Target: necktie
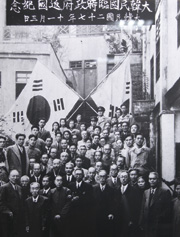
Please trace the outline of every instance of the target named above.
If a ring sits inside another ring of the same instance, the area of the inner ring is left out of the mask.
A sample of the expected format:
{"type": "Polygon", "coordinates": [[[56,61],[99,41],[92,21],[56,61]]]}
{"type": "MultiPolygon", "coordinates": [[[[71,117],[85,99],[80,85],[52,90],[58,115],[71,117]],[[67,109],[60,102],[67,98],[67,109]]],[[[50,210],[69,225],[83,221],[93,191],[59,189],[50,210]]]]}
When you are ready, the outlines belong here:
{"type": "Polygon", "coordinates": [[[23,153],[23,148],[21,147],[19,147],[21,153],[23,153]]]}
{"type": "Polygon", "coordinates": [[[114,184],[117,184],[117,179],[115,177],[114,182],[114,184]]]}
{"type": "Polygon", "coordinates": [[[125,190],[124,191],[124,186],[122,184],[121,190],[122,194],[123,194],[125,190]]]}
{"type": "Polygon", "coordinates": [[[150,197],[149,201],[149,205],[151,205],[155,191],[154,189],[151,189],[150,197]]]}

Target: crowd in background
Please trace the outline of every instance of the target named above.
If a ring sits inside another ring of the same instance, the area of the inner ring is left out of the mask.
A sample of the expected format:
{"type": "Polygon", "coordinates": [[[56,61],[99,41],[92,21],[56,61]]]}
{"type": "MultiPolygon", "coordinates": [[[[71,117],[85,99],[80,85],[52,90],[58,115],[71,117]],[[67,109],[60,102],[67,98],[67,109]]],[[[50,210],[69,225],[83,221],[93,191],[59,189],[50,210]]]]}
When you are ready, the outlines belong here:
{"type": "Polygon", "coordinates": [[[31,134],[16,134],[15,144],[7,147],[5,135],[0,135],[0,236],[7,237],[65,237],[77,236],[82,237],[134,237],[162,237],[179,236],[180,232],[180,183],[176,185],[174,198],[169,190],[160,187],[159,176],[155,169],[155,161],[152,153],[143,134],[131,115],[127,113],[127,109],[124,105],[116,111],[116,116],[109,118],[104,116],[105,109],[101,106],[98,107],[98,115],[90,117],[90,126],[86,127],[86,123],[82,122],[82,116],[78,114],[75,121],[61,118],[53,123],[51,132],[46,130],[46,122],[44,118],[40,118],[38,124],[31,127],[31,134]]]}

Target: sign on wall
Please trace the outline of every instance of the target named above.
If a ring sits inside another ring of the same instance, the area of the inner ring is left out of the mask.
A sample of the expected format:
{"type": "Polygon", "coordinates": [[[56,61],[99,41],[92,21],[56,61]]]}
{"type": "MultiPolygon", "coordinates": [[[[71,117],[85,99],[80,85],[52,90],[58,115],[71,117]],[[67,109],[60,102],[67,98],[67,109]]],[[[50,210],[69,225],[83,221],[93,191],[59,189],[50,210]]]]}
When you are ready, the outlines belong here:
{"type": "Polygon", "coordinates": [[[78,25],[103,24],[101,25],[118,23],[122,20],[126,21],[133,20],[137,22],[140,20],[144,20],[146,24],[150,24],[154,23],[155,9],[155,0],[7,0],[7,6],[6,10],[7,20],[7,25],[78,25]]]}

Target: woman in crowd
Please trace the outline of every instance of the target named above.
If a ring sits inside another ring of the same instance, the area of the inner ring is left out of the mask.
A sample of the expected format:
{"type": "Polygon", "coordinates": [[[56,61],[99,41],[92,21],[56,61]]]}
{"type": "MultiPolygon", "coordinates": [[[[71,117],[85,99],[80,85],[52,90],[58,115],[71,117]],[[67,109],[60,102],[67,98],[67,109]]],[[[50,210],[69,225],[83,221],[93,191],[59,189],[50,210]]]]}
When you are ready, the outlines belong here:
{"type": "Polygon", "coordinates": [[[53,139],[54,142],[55,140],[55,138],[57,131],[60,131],[59,127],[60,129],[60,127],[58,122],[54,122],[52,125],[52,129],[51,136],[53,139]]]}
{"type": "Polygon", "coordinates": [[[72,136],[70,131],[68,130],[67,130],[63,132],[63,140],[64,138],[67,142],[68,146],[71,145],[72,141],[71,138],[72,136]]]}
{"type": "Polygon", "coordinates": [[[62,133],[66,130],[68,130],[67,126],[66,125],[66,119],[65,118],[61,118],[60,121],[60,128],[59,128],[61,133],[62,133]]]}

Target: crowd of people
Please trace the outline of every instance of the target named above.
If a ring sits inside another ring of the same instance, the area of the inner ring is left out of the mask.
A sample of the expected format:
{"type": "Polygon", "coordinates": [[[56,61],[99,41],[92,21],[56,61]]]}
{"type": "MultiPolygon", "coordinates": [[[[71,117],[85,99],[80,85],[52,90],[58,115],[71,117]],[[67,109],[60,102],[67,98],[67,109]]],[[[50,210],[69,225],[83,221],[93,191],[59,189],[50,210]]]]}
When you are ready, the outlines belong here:
{"type": "Polygon", "coordinates": [[[82,116],[78,114],[75,121],[63,118],[52,124],[52,131],[46,131],[46,122],[44,118],[40,118],[38,124],[31,127],[31,134],[25,134],[17,133],[14,145],[6,147],[6,139],[5,135],[0,135],[0,237],[69,237],[73,236],[84,237],[162,237],[179,236],[180,232],[180,184],[176,184],[176,196],[172,199],[172,193],[167,189],[163,189],[160,185],[158,173],[155,171],[154,158],[144,136],[140,131],[139,125],[135,123],[132,115],[127,113],[127,109],[124,105],[116,111],[116,116],[109,118],[104,116],[105,109],[101,106],[98,107],[98,115],[90,117],[90,126],[86,127],[86,123],[82,122],[82,116]]]}

